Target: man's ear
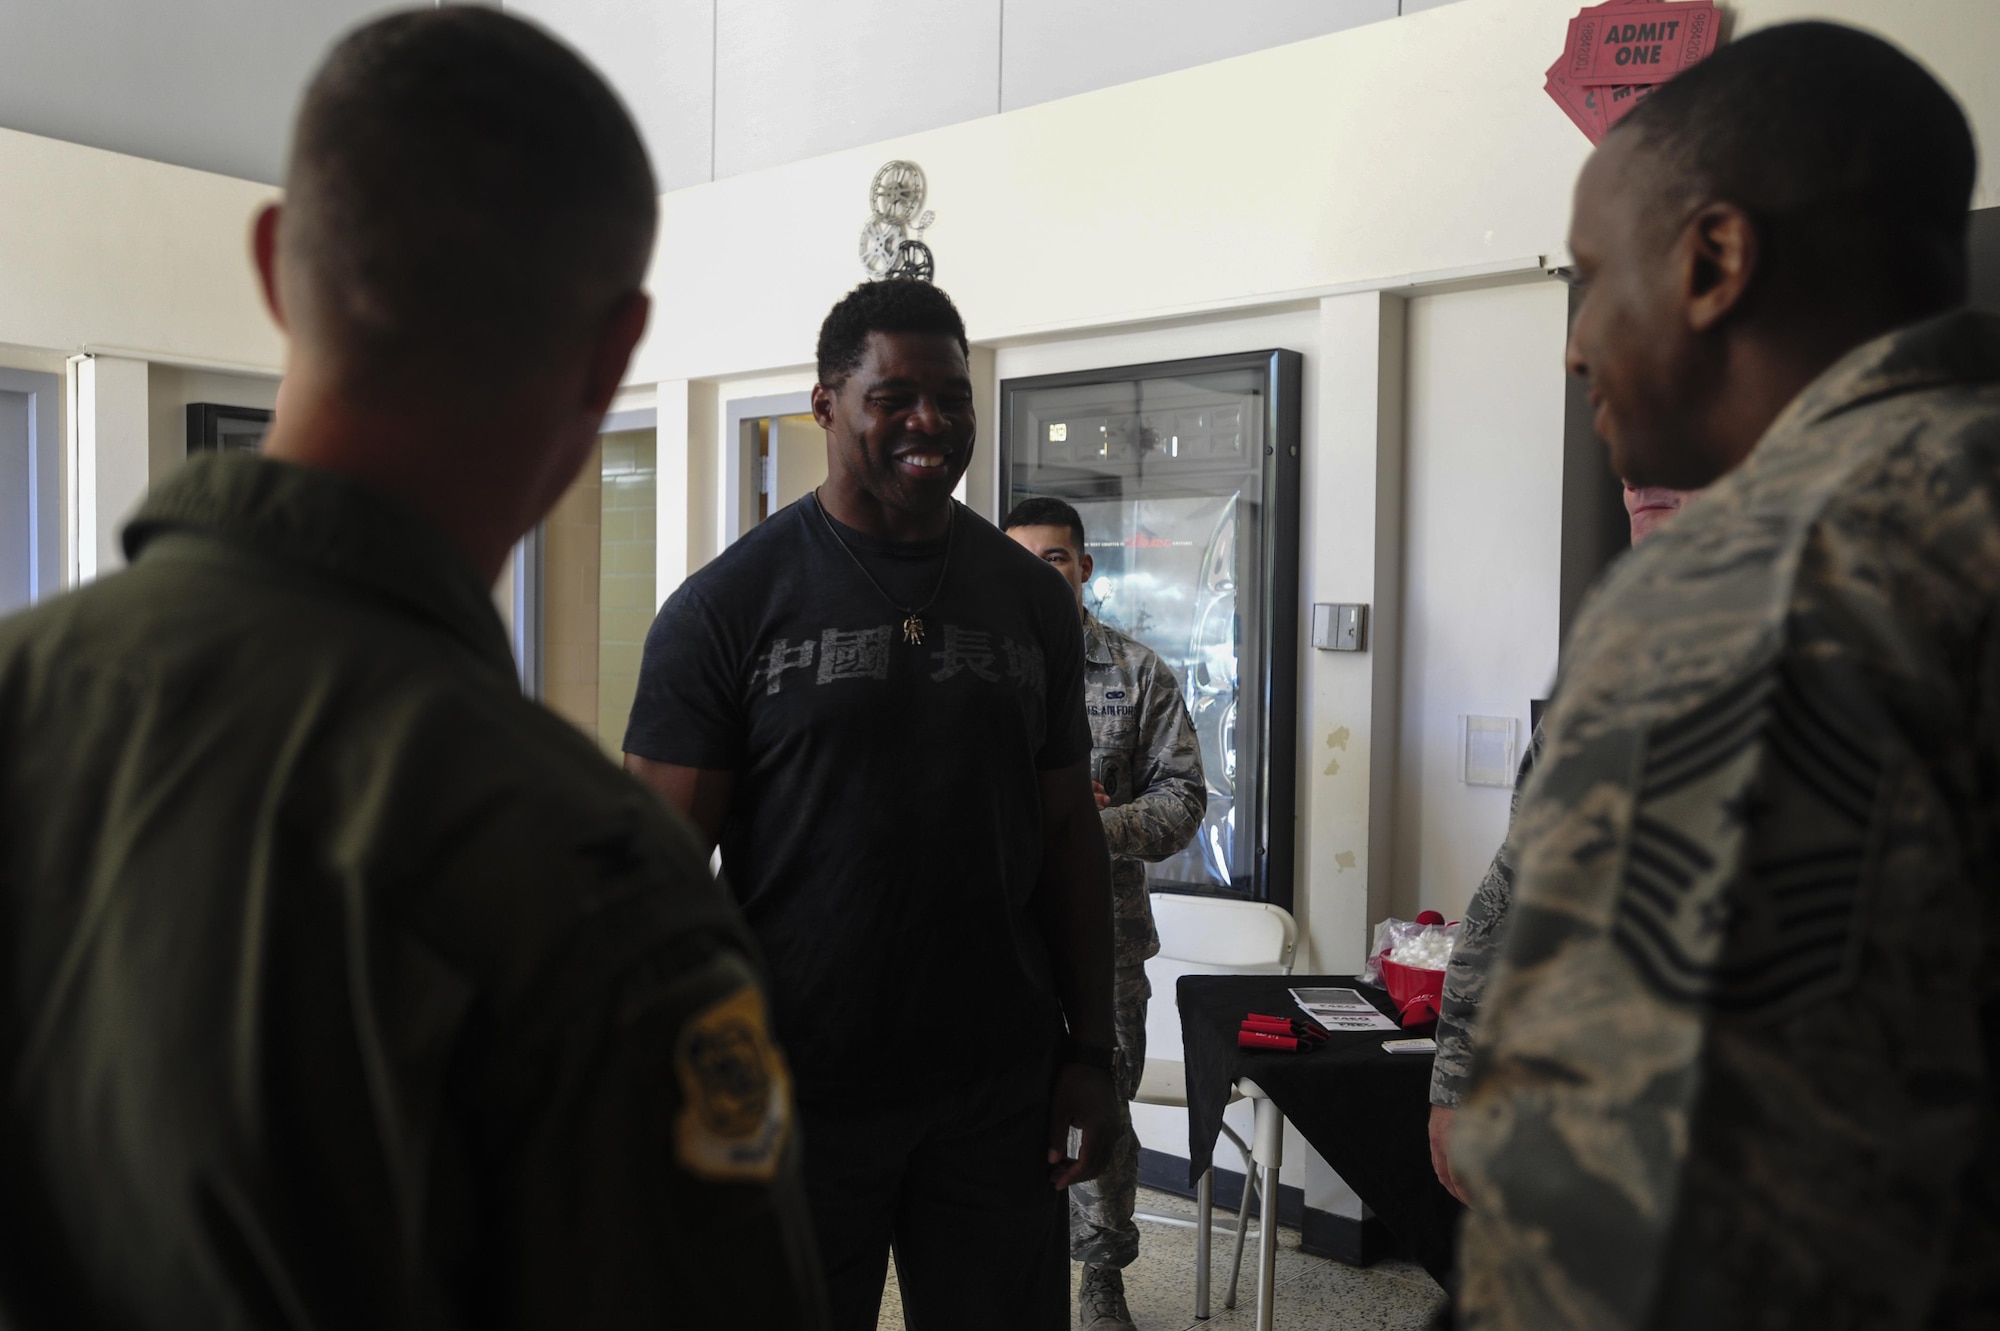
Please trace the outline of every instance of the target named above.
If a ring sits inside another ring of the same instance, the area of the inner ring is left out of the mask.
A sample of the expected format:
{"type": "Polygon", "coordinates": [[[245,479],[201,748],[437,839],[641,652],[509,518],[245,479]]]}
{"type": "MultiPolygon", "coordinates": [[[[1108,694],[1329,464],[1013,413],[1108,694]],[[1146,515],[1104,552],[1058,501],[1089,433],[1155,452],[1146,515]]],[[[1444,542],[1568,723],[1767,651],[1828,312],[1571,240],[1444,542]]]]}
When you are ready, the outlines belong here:
{"type": "Polygon", "coordinates": [[[1688,258],[1685,296],[1690,329],[1699,334],[1712,330],[1740,306],[1757,274],[1760,258],[1760,239],[1755,222],[1744,210],[1733,204],[1717,202],[1706,205],[1691,219],[1683,236],[1688,258]]]}
{"type": "Polygon", "coordinates": [[[650,312],[650,298],[645,292],[634,290],[621,297],[601,326],[586,374],[584,409],[600,415],[607,411],[628,367],[631,356],[646,327],[650,312]]]}
{"type": "Polygon", "coordinates": [[[1092,576],[1094,569],[1094,559],[1087,553],[1079,552],[1078,564],[1080,569],[1083,582],[1088,583],[1092,576]]]}
{"type": "Polygon", "coordinates": [[[253,220],[252,237],[253,257],[265,301],[274,321],[281,330],[289,332],[281,296],[278,277],[278,236],[282,205],[274,202],[261,209],[253,220]]]}
{"type": "Polygon", "coordinates": [[[815,421],[822,429],[830,431],[834,428],[833,414],[835,390],[816,382],[811,391],[811,412],[815,421]]]}

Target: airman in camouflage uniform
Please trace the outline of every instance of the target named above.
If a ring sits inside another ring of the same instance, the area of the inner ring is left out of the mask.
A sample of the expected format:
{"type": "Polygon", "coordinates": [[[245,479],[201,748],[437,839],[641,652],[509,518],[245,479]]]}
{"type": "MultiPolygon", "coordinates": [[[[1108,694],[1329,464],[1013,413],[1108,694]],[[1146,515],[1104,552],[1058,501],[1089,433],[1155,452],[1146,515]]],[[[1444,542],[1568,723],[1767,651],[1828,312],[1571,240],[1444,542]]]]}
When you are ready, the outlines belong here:
{"type": "MultiPolygon", "coordinates": [[[[1145,1012],[1151,993],[1143,962],[1160,951],[1147,890],[1146,863],[1161,861],[1181,851],[1197,833],[1207,802],[1198,741],[1174,674],[1156,654],[1135,639],[1085,615],[1086,703],[1093,736],[1093,777],[1104,794],[1103,825],[1112,860],[1116,977],[1115,1012],[1119,1059],[1116,1084],[1122,1103],[1135,1097],[1145,1061],[1145,1012]]],[[[1137,1256],[1138,1232],[1133,1220],[1139,1153],[1127,1110],[1127,1130],[1101,1177],[1072,1187],[1072,1256],[1088,1265],[1123,1268],[1137,1256]]]]}
{"type": "Polygon", "coordinates": [[[1581,622],[1511,839],[1522,885],[1483,1022],[1476,1086],[1458,1125],[1453,1167],[1474,1194],[1463,1273],[1466,1310],[1480,1326],[1764,1326],[1759,1310],[1788,1309],[1783,1325],[1910,1326],[1981,1286],[1988,1315],[2000,1297],[2000,1155],[1993,1105],[2000,957],[1992,922],[2000,794],[1992,761],[2000,712],[2000,321],[1967,313],[1896,335],[1858,352],[1790,409],[1745,465],[1618,571],[1581,622]]]}
{"type": "Polygon", "coordinates": [[[1921,69],[1876,39],[1826,24],[1758,32],[1662,90],[1607,140],[1579,190],[1576,253],[1601,256],[1571,344],[1608,411],[1614,466],[1680,485],[1727,473],[1690,511],[1615,569],[1576,627],[1509,843],[1517,894],[1481,1022],[1451,1165],[1471,1197],[1459,1271],[1461,1323],[1478,1328],[1928,1328],[1990,1325],[2000,1301],[2000,932],[1994,924],[2000,817],[2000,319],[1962,311],[1894,327],[1840,355],[1836,337],[1963,291],[1963,208],[1974,172],[1963,117],[1921,69]],[[1645,230],[1619,230],[1601,192],[1681,168],[1705,178],[1678,236],[1671,276],[1646,291],[1614,257],[1645,230]],[[1894,274],[1813,269],[1832,236],[1873,225],[1910,246],[1894,274]],[[1760,201],[1750,168],[1767,135],[1766,164],[1815,209],[1787,215],[1760,201]],[[1786,403],[1760,376],[1809,373],[1818,352],[1834,360],[1786,403]],[[1684,404],[1701,428],[1648,432],[1648,412],[1684,404]],[[1651,364],[1684,395],[1632,391],[1651,364]]]}
{"type": "MultiPolygon", "coordinates": [[[[1130,1324],[1121,1297],[1098,1296],[1092,1282],[1121,1294],[1116,1275],[1137,1255],[1139,1235],[1133,1218],[1138,1178],[1138,1145],[1130,1125],[1129,1106],[1142,1078],[1145,1059],[1145,1011],[1152,993],[1143,964],[1160,950],[1147,890],[1146,863],[1165,860],[1185,848],[1199,829],[1207,801],[1199,744],[1174,673],[1150,648],[1085,612],[1086,705],[1093,738],[1092,765],[1112,867],[1115,940],[1115,1019],[1118,1047],[1115,1081],[1126,1128],[1101,1176],[1070,1188],[1072,1258],[1085,1264],[1084,1325],[1111,1328],[1130,1324]]],[[[1079,518],[1060,500],[1028,500],[1007,517],[1006,530],[1080,588],[1090,575],[1079,518]]]]}

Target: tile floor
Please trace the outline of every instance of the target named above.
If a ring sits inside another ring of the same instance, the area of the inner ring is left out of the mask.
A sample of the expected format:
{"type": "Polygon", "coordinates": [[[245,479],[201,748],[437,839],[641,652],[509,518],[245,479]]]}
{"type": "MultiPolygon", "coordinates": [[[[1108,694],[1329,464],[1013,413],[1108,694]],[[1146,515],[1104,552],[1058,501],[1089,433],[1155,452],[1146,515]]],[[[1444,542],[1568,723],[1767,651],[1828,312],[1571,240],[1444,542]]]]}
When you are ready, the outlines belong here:
{"type": "MultiPolygon", "coordinates": [[[[1277,1256],[1274,1331],[1424,1331],[1446,1296],[1416,1263],[1390,1258],[1363,1269],[1302,1253],[1296,1230],[1283,1229],[1277,1256]]],[[[1255,1325],[1254,1260],[1258,1229],[1252,1224],[1237,1308],[1226,1312],[1222,1305],[1227,1283],[1231,1237],[1217,1230],[1210,1320],[1201,1323],[1193,1319],[1195,1230],[1141,1220],[1141,1255],[1125,1274],[1127,1300],[1139,1331],[1247,1331],[1255,1325]]],[[[1138,1210],[1193,1218],[1193,1202],[1142,1188],[1138,1210]]],[[[879,1331],[904,1331],[892,1262],[879,1331]]]]}

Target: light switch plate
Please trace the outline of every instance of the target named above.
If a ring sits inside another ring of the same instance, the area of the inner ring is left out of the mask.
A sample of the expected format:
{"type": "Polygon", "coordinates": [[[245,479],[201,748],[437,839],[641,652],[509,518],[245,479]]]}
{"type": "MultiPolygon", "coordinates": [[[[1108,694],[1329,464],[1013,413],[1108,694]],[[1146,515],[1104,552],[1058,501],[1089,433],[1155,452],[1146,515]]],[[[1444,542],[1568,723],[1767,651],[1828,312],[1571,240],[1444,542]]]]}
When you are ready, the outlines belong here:
{"type": "Polygon", "coordinates": [[[1363,604],[1344,603],[1340,604],[1317,603],[1313,606],[1312,643],[1316,649],[1334,651],[1359,651],[1364,650],[1367,606],[1363,604]]]}
{"type": "Polygon", "coordinates": [[[1460,715],[1462,779],[1468,785],[1511,787],[1516,778],[1518,724],[1516,718],[1460,715]]]}

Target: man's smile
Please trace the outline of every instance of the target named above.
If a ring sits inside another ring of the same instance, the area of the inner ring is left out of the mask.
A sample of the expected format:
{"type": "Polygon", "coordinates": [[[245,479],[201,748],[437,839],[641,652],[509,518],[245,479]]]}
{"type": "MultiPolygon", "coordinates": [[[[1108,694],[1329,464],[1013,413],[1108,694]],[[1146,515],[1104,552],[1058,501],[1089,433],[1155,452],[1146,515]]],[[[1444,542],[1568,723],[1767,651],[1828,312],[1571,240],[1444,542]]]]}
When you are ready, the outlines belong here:
{"type": "Polygon", "coordinates": [[[946,470],[958,450],[942,445],[928,444],[902,450],[892,454],[892,461],[910,474],[925,475],[946,470]]]}

